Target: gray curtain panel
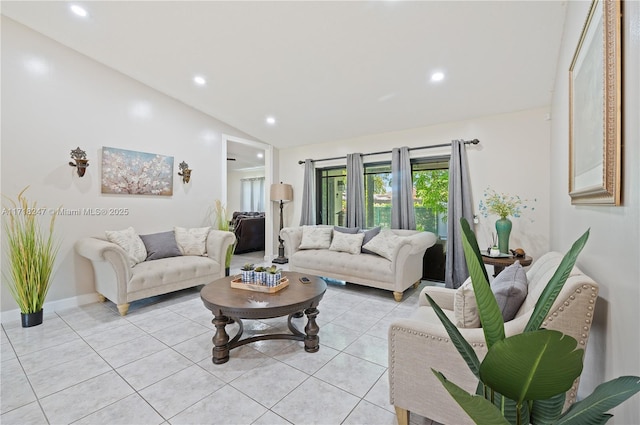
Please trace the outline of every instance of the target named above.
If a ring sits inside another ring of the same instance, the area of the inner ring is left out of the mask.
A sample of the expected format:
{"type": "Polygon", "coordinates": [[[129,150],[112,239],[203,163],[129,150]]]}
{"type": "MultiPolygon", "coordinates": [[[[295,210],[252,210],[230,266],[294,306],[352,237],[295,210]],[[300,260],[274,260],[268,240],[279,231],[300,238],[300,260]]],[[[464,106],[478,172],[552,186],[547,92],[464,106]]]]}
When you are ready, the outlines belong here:
{"type": "Polygon", "coordinates": [[[392,190],[391,213],[391,228],[396,229],[403,229],[416,230],[416,223],[413,196],[413,188],[409,149],[407,146],[399,148],[392,148],[392,190]]]}
{"type": "Polygon", "coordinates": [[[459,288],[469,275],[463,249],[460,222],[461,217],[465,217],[471,226],[473,226],[473,209],[469,174],[464,140],[453,140],[449,171],[448,229],[445,276],[445,284],[447,288],[459,288]]]}
{"type": "Polygon", "coordinates": [[[347,154],[347,179],[346,198],[347,208],[346,227],[365,227],[364,202],[364,171],[362,154],[358,153],[347,154]]]}
{"type": "Polygon", "coordinates": [[[305,159],[305,166],[302,201],[302,205],[300,225],[316,225],[315,193],[315,169],[313,160],[309,159],[305,159]]]}

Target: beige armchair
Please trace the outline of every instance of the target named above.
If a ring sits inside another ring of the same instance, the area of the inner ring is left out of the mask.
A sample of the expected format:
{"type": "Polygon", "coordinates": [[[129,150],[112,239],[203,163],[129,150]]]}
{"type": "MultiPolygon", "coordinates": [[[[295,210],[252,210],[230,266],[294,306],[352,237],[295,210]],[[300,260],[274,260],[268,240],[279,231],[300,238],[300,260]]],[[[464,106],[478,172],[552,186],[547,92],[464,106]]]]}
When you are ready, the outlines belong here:
{"type": "MultiPolygon", "coordinates": [[[[474,424],[444,388],[432,372],[432,368],[441,372],[450,380],[471,393],[475,392],[477,380],[451,342],[446,331],[430,306],[424,295],[425,291],[433,298],[454,323],[454,295],[456,290],[437,287],[426,287],[420,295],[419,306],[410,318],[397,320],[389,326],[389,367],[390,401],[395,407],[399,425],[409,424],[409,413],[413,412],[444,424],[459,425],[474,424]]],[[[598,284],[575,267],[552,307],[543,327],[560,331],[575,338],[581,348],[585,348],[589,335],[598,289],[598,284]]],[[[514,319],[504,324],[507,337],[522,332],[542,291],[551,278],[562,259],[562,254],[550,251],[533,264],[527,273],[528,295],[514,319]]],[[[487,352],[482,328],[465,328],[459,331],[473,347],[481,360],[487,352]]],[[[579,377],[567,394],[565,409],[576,400],[579,377]]]]}

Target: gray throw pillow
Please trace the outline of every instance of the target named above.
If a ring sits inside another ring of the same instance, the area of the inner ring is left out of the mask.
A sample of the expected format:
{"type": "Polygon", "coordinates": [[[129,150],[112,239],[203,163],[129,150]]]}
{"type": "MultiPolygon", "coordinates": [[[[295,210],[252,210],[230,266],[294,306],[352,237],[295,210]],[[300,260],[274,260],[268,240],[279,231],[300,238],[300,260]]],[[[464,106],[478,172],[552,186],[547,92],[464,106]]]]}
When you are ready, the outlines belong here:
{"type": "Polygon", "coordinates": [[[146,261],[147,261],[170,257],[181,256],[182,254],[177,244],[174,231],[164,232],[146,235],[140,235],[141,238],[146,248],[147,254],[146,261]]]}
{"type": "Polygon", "coordinates": [[[348,228],[349,227],[334,226],[334,230],[341,233],[352,234],[358,234],[360,229],[358,227],[348,228]]]}
{"type": "Polygon", "coordinates": [[[518,260],[513,264],[505,268],[491,283],[491,288],[503,316],[505,322],[514,319],[516,315],[527,295],[528,289],[527,277],[524,269],[520,264],[518,260]]]}
{"type": "MultiPolygon", "coordinates": [[[[364,233],[364,237],[362,245],[364,246],[366,244],[372,239],[379,234],[381,230],[381,226],[379,226],[369,230],[361,230],[359,231],[364,233]]],[[[361,252],[364,253],[377,255],[376,253],[362,247],[361,252]]]]}

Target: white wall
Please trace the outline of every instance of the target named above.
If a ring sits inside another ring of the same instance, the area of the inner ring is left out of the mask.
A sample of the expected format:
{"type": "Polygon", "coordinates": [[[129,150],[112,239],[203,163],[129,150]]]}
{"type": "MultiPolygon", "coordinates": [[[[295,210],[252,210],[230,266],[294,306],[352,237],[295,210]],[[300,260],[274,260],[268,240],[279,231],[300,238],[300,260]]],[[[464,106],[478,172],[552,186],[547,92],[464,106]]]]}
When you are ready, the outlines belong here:
{"type": "MultiPolygon", "coordinates": [[[[50,306],[65,304],[61,301],[95,294],[90,262],[74,253],[73,243],[83,236],[104,234],[104,230],[122,229],[132,225],[141,234],[170,230],[174,226],[198,226],[209,224],[207,214],[214,200],[221,197],[226,179],[221,170],[221,133],[230,134],[247,139],[251,137],[55,42],[7,18],[2,16],[2,195],[14,196],[25,186],[30,185],[27,195],[41,206],[75,208],[129,208],[128,216],[62,216],[58,218],[56,231],[62,240],[54,278],[47,300],[50,306]],[[100,194],[101,150],[103,146],[163,154],[174,157],[174,191],[171,197],[108,195],[100,194]],[[78,146],[87,152],[90,165],[84,178],[78,178],[75,168],[68,166],[70,151],[78,146]],[[180,161],[186,161],[193,170],[190,183],[185,185],[177,174],[180,161]]],[[[18,308],[3,283],[1,308],[3,312],[18,308]]],[[[3,255],[3,270],[6,265],[3,255]]]]}
{"type": "MultiPolygon", "coordinates": [[[[285,226],[299,225],[305,165],[298,165],[296,161],[308,158],[316,159],[340,156],[356,152],[366,153],[390,150],[402,146],[415,147],[447,143],[454,139],[480,139],[480,145],[468,145],[467,150],[474,202],[476,210],[486,187],[490,186],[497,191],[530,199],[529,205],[536,208],[513,221],[513,228],[510,240],[510,248],[522,247],[527,253],[537,257],[549,249],[548,187],[549,183],[549,142],[550,123],[547,119],[549,110],[545,108],[531,110],[403,131],[375,135],[353,139],[280,150],[280,179],[294,186],[294,202],[285,208],[285,226]]],[[[479,216],[481,222],[475,227],[480,248],[489,246],[497,217],[493,216],[486,218],[479,216]]],[[[411,157],[450,154],[450,148],[411,151],[411,157]]],[[[365,162],[390,160],[390,155],[365,156],[365,162]]],[[[344,159],[317,163],[317,167],[346,164],[344,159]]]]}
{"type": "MultiPolygon", "coordinates": [[[[569,2],[552,106],[551,161],[551,248],[564,252],[587,228],[591,228],[589,241],[578,259],[578,266],[600,284],[600,295],[596,308],[591,337],[589,342],[580,391],[582,396],[590,393],[596,385],[622,375],[640,375],[640,241],[640,123],[640,3],[636,1],[624,1],[623,26],[624,65],[623,72],[624,87],[623,102],[623,207],[593,206],[572,206],[568,192],[568,166],[569,102],[568,71],[591,2],[569,2]]],[[[640,396],[636,395],[632,399],[613,411],[612,424],[640,424],[640,396]]]]}

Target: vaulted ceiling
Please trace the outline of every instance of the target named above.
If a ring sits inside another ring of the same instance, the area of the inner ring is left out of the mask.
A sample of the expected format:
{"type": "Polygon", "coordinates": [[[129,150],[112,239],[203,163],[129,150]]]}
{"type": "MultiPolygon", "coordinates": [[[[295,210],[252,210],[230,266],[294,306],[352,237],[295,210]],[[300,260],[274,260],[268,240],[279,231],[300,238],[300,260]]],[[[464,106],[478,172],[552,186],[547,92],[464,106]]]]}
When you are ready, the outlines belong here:
{"type": "Polygon", "coordinates": [[[83,18],[72,14],[69,2],[3,1],[1,13],[83,54],[278,148],[350,138],[550,105],[566,6],[566,1],[260,1],[170,1],[86,1],[78,3],[89,13],[83,18]],[[445,76],[440,82],[431,82],[431,74],[439,70],[445,76]],[[193,83],[194,75],[206,79],[204,86],[193,83]],[[268,116],[276,119],[274,124],[267,123],[268,116]]]}

